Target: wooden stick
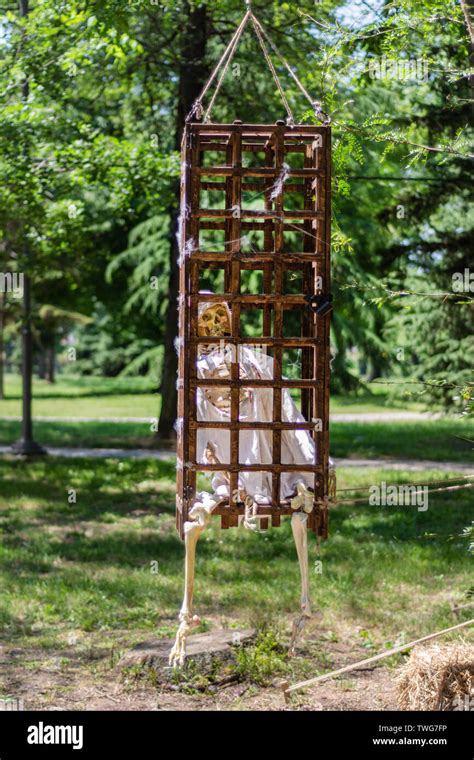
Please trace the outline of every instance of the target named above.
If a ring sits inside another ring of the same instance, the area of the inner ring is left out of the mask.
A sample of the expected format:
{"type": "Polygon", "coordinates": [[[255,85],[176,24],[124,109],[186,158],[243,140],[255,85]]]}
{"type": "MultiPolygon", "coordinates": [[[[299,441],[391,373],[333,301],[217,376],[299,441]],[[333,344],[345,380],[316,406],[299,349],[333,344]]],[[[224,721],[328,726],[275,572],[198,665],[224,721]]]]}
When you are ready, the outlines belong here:
{"type": "Polygon", "coordinates": [[[467,603],[459,605],[454,605],[452,608],[453,615],[457,618],[459,618],[459,611],[474,606],[474,601],[472,601],[467,603]]]}
{"type": "Polygon", "coordinates": [[[404,651],[413,647],[418,644],[462,628],[474,624],[474,618],[472,619],[440,631],[391,649],[385,652],[343,667],[339,669],[314,678],[297,683],[291,686],[284,683],[282,685],[285,700],[288,704],[290,693],[294,691],[334,677],[343,673],[352,671],[358,668],[404,651]]]}

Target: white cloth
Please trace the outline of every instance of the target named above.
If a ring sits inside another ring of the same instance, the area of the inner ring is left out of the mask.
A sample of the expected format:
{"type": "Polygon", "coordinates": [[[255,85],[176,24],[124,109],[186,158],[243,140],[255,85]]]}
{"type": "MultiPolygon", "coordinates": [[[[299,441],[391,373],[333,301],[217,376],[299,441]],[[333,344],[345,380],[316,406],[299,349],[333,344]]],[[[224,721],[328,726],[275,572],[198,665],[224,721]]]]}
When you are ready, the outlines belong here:
{"type": "MultiPolygon", "coordinates": [[[[229,497],[229,484],[224,465],[230,463],[230,431],[216,428],[200,428],[197,432],[197,462],[207,463],[206,450],[210,442],[218,461],[224,463],[223,472],[213,472],[211,482],[215,493],[223,497],[229,497]]],[[[248,429],[239,432],[239,464],[272,464],[272,430],[248,429]]],[[[230,421],[230,387],[198,387],[196,400],[198,421],[230,421]]],[[[282,430],[281,443],[281,464],[316,464],[316,446],[308,430],[282,430]]],[[[271,422],[273,418],[273,391],[271,387],[249,388],[241,391],[239,410],[240,421],[271,422]]],[[[198,378],[205,379],[230,376],[230,367],[235,349],[231,344],[225,344],[199,354],[197,365],[198,378]]],[[[239,366],[240,378],[257,379],[273,379],[273,358],[242,344],[239,348],[239,366]]],[[[271,503],[271,472],[239,472],[239,487],[243,489],[259,503],[271,503]]],[[[306,487],[314,488],[314,474],[310,472],[281,472],[281,499],[294,495],[297,483],[304,483],[306,487]]],[[[287,388],[282,390],[282,422],[306,422],[305,418],[297,408],[287,388]]]]}

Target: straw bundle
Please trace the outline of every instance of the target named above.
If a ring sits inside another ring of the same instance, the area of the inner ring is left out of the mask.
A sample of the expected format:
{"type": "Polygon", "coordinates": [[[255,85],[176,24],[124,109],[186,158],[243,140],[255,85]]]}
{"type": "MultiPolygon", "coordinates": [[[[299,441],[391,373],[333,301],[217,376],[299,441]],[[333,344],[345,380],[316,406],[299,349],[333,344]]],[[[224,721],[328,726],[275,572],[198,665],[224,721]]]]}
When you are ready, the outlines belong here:
{"type": "Polygon", "coordinates": [[[464,642],[441,645],[436,644],[424,647],[415,647],[408,660],[400,669],[396,678],[399,708],[403,710],[474,710],[474,644],[464,642]]]}

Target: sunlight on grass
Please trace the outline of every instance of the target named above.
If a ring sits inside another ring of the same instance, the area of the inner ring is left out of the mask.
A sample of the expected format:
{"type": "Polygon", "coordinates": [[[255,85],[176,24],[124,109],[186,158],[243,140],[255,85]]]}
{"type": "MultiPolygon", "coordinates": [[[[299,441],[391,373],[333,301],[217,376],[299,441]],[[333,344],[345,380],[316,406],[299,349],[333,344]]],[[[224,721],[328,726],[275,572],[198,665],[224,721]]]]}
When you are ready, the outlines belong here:
{"type": "MultiPolygon", "coordinates": [[[[73,417],[156,417],[159,413],[161,405],[161,398],[153,381],[145,377],[132,377],[128,378],[110,377],[80,376],[59,374],[54,385],[33,377],[33,411],[35,416],[73,417]]],[[[337,414],[343,412],[357,413],[374,412],[423,411],[425,407],[418,401],[411,399],[392,399],[389,394],[389,387],[373,385],[367,390],[361,390],[354,394],[338,395],[334,394],[331,398],[331,411],[337,414]]],[[[15,374],[7,374],[5,381],[5,399],[0,400],[0,416],[19,416],[21,412],[21,377],[15,374]]]]}
{"type": "MultiPolygon", "coordinates": [[[[36,644],[63,646],[66,631],[92,632],[128,628],[135,631],[173,630],[182,592],[183,547],[174,529],[174,462],[97,460],[44,460],[30,463],[1,459],[0,523],[2,538],[0,553],[2,593],[0,616],[4,642],[33,637],[36,644]],[[77,503],[69,504],[67,496],[70,488],[76,489],[77,503]]],[[[321,609],[326,626],[340,620],[369,628],[374,634],[394,638],[403,630],[413,635],[451,622],[449,599],[461,599],[472,581],[472,560],[460,535],[471,515],[469,493],[459,493],[432,496],[428,511],[422,513],[407,507],[396,508],[343,505],[332,510],[330,539],[321,546],[322,574],[315,573],[315,539],[310,535],[311,584],[315,610],[321,609]]],[[[222,532],[216,519],[199,541],[195,603],[205,623],[207,616],[223,615],[242,624],[262,615],[277,620],[296,612],[299,592],[299,572],[289,521],[284,520],[281,528],[258,534],[235,529],[222,532]]],[[[385,482],[412,482],[414,473],[350,468],[339,472],[339,488],[385,482]]],[[[448,473],[433,471],[416,473],[419,480],[449,477],[448,473]]]]}
{"type": "MultiPolygon", "coordinates": [[[[455,418],[425,421],[378,423],[346,423],[333,421],[331,425],[331,453],[333,457],[370,458],[380,458],[387,457],[466,462],[472,461],[472,441],[474,437],[474,422],[455,418]]],[[[36,439],[44,445],[59,447],[126,448],[163,447],[151,432],[149,423],[71,422],[48,422],[36,421],[34,427],[36,439]]],[[[0,444],[11,444],[20,437],[20,422],[0,420],[0,444]]]]}

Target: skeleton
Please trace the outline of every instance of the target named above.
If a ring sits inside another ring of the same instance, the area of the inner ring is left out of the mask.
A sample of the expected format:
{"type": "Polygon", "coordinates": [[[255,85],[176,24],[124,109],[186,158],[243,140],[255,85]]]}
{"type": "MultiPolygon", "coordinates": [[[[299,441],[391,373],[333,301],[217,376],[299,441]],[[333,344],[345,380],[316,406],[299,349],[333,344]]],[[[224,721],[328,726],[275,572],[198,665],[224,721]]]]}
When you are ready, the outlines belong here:
{"type": "MultiPolygon", "coordinates": [[[[196,544],[218,504],[231,498],[229,472],[212,471],[212,494],[204,491],[196,494],[196,500],[189,514],[190,520],[184,523],[185,549],[185,593],[179,616],[180,623],[175,642],[170,654],[170,666],[179,667],[184,664],[186,639],[193,626],[199,624],[199,618],[192,613],[195,570],[196,544]]],[[[307,535],[307,520],[314,507],[314,494],[311,488],[312,474],[307,472],[288,472],[281,475],[282,496],[289,499],[293,511],[291,523],[301,574],[301,613],[293,624],[289,650],[291,656],[306,624],[311,617],[307,535]]],[[[226,303],[200,303],[197,335],[223,337],[222,345],[202,344],[197,362],[198,377],[230,379],[231,363],[235,360],[232,346],[225,343],[225,335],[230,333],[231,315],[226,303]]],[[[237,500],[245,505],[245,514],[239,518],[240,525],[251,530],[258,529],[258,504],[270,504],[271,488],[267,473],[240,472],[237,500]]],[[[197,402],[198,420],[230,420],[230,386],[198,388],[197,402]]],[[[284,430],[282,434],[282,462],[295,464],[313,463],[315,458],[315,443],[306,430],[284,430]]],[[[240,419],[272,420],[272,388],[240,388],[240,419]]],[[[197,437],[198,460],[207,465],[229,461],[229,444],[221,430],[200,428],[197,437]]],[[[248,380],[273,377],[272,359],[243,345],[239,360],[240,377],[248,380]]],[[[246,464],[271,461],[271,444],[267,430],[243,430],[243,449],[246,453],[246,464]]],[[[283,392],[282,419],[288,421],[305,421],[285,388],[283,392]]]]}

